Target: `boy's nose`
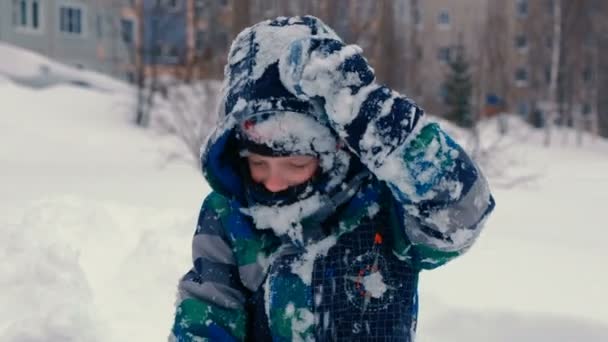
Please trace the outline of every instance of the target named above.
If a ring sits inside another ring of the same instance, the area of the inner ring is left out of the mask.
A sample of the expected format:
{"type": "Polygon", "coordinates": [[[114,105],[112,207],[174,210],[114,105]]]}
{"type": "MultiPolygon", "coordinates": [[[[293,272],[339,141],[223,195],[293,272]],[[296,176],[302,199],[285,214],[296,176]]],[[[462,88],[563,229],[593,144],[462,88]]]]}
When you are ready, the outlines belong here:
{"type": "Polygon", "coordinates": [[[265,180],[264,185],[268,191],[273,192],[279,192],[287,189],[289,185],[288,184],[280,175],[279,175],[274,174],[270,176],[265,180]]]}

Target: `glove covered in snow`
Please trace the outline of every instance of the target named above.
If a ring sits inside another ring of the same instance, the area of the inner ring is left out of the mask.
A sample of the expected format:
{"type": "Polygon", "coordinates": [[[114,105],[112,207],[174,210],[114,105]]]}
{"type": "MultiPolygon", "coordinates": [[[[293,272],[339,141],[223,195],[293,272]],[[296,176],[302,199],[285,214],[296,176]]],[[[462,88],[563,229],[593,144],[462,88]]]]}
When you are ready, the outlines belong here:
{"type": "Polygon", "coordinates": [[[373,70],[361,54],[362,50],[358,45],[346,45],[339,40],[315,37],[294,41],[282,55],[279,62],[280,78],[286,88],[297,97],[326,107],[325,111],[332,122],[340,122],[337,117],[331,117],[334,112],[346,114],[344,106],[349,104],[343,102],[345,97],[349,97],[358,92],[360,88],[372,83],[375,78],[373,70]],[[342,106],[340,111],[331,110],[332,102],[341,102],[342,106]],[[343,101],[334,101],[341,97],[343,101]]]}
{"type": "Polygon", "coordinates": [[[362,55],[362,49],[355,45],[346,45],[338,40],[323,38],[306,38],[290,44],[279,60],[279,69],[281,81],[286,88],[297,97],[312,102],[317,107],[321,122],[327,121],[355,154],[370,168],[379,168],[388,155],[404,144],[406,139],[416,126],[424,112],[410,100],[389,88],[376,83],[373,70],[362,55]]]}

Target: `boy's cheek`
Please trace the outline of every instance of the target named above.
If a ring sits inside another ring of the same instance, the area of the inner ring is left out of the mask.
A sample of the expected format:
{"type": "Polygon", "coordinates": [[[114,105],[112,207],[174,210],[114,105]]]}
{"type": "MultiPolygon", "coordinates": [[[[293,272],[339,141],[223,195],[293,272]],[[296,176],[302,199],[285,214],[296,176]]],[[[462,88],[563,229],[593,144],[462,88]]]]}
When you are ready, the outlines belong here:
{"type": "Polygon", "coordinates": [[[264,175],[264,171],[262,170],[258,167],[250,167],[250,174],[253,181],[259,183],[263,181],[265,177],[264,175]]]}

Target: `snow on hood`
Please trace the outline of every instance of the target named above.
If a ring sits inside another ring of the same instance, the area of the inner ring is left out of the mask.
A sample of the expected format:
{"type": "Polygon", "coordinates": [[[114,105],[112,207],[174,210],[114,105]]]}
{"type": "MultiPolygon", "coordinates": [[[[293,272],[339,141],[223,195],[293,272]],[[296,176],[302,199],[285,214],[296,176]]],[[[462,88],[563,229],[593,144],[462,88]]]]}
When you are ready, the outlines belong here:
{"type": "Polygon", "coordinates": [[[287,90],[280,79],[278,65],[280,57],[291,43],[297,40],[310,37],[320,37],[341,40],[334,32],[320,20],[311,16],[301,17],[280,17],[273,20],[266,20],[242,31],[233,42],[228,57],[218,113],[220,119],[201,150],[201,162],[204,175],[213,189],[226,197],[244,201],[244,193],[238,167],[238,154],[235,136],[237,128],[243,121],[262,113],[283,112],[287,111],[312,118],[329,128],[322,118],[321,113],[312,103],[299,99],[287,90]]]}

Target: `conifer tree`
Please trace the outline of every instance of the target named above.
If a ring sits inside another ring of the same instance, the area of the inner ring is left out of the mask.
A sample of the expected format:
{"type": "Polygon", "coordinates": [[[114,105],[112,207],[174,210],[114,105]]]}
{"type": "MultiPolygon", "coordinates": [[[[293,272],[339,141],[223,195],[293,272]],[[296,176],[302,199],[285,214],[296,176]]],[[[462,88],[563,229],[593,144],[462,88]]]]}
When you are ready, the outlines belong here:
{"type": "Polygon", "coordinates": [[[450,71],[444,83],[445,91],[445,101],[448,108],[445,118],[451,121],[462,127],[470,128],[474,124],[471,101],[472,97],[472,81],[468,63],[465,58],[463,48],[459,46],[455,58],[449,62],[450,71]]]}

